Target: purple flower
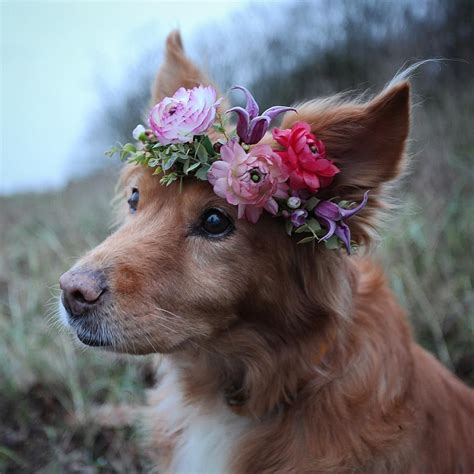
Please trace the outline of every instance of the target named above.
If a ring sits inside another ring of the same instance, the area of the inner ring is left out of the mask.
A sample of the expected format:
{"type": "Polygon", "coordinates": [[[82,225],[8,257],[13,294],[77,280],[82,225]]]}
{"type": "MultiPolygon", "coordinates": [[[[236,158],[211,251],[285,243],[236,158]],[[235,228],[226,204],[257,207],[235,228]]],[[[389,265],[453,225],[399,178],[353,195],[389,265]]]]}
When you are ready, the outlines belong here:
{"type": "Polygon", "coordinates": [[[237,133],[242,142],[251,145],[259,142],[265,134],[271,121],[280,114],[290,110],[297,111],[294,108],[282,106],[274,106],[266,110],[259,116],[259,106],[250,92],[244,86],[235,86],[231,89],[240,89],[245,93],[247,102],[245,108],[239,107],[233,107],[226,112],[235,112],[238,116],[237,129],[237,133]]]}
{"type": "Polygon", "coordinates": [[[307,210],[303,209],[298,209],[291,212],[290,219],[293,226],[297,228],[300,227],[305,224],[306,219],[308,215],[308,214],[307,210]]]}
{"type": "Polygon", "coordinates": [[[366,191],[362,201],[359,205],[351,209],[346,209],[331,201],[320,201],[314,209],[314,213],[319,222],[323,224],[328,229],[327,233],[319,240],[328,240],[332,235],[336,235],[345,244],[348,254],[350,254],[350,244],[351,238],[349,226],[343,221],[357,213],[366,205],[368,198],[368,191],[366,191]]]}

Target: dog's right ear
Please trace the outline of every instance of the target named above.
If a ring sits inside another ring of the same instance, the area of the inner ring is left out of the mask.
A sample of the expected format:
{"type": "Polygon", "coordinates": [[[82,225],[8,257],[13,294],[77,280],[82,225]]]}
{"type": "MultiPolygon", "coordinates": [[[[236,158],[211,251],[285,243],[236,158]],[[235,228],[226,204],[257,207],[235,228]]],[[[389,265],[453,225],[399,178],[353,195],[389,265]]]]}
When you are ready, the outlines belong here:
{"type": "Polygon", "coordinates": [[[165,60],[159,70],[152,88],[152,106],[165,97],[171,96],[181,87],[192,88],[201,84],[205,85],[210,83],[209,79],[186,57],[183,47],[181,36],[178,30],[174,30],[168,36],[166,42],[165,60]]]}

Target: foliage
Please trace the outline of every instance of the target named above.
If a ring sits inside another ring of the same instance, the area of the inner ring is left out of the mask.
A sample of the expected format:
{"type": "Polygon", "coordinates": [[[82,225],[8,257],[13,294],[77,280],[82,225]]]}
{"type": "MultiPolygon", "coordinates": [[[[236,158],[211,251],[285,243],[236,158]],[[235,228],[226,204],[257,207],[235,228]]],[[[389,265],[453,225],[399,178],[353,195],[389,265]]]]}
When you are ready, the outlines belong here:
{"type": "Polygon", "coordinates": [[[163,146],[154,139],[150,130],[147,134],[143,133],[139,144],[126,143],[125,145],[112,147],[105,155],[112,157],[117,153],[121,161],[138,164],[154,169],[153,175],[161,175],[160,184],[169,185],[179,180],[181,184],[183,179],[192,175],[201,180],[206,181],[208,172],[213,161],[218,160],[219,156],[207,135],[196,136],[191,143],[179,143],[163,146]]]}

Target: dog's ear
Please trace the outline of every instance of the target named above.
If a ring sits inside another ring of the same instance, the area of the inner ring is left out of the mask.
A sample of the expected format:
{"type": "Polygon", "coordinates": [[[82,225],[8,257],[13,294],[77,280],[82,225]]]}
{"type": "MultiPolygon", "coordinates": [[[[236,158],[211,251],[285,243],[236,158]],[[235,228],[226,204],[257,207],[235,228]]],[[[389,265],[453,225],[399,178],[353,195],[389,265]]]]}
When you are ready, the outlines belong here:
{"type": "Polygon", "coordinates": [[[402,168],[405,144],[409,129],[409,83],[403,82],[383,92],[367,103],[344,102],[337,99],[309,102],[297,108],[298,114],[287,113],[281,127],[288,128],[296,121],[305,121],[310,124],[312,132],[325,143],[328,155],[341,170],[334,183],[338,191],[343,187],[359,187],[363,189],[372,189],[397,177],[402,168]]]}
{"type": "Polygon", "coordinates": [[[181,36],[178,30],[171,32],[167,38],[166,43],[165,60],[159,70],[152,88],[152,106],[165,97],[173,95],[179,87],[191,88],[201,84],[205,85],[210,83],[209,79],[186,57],[183,47],[181,36]]]}
{"type": "Polygon", "coordinates": [[[328,156],[340,169],[332,184],[320,193],[323,198],[335,197],[360,202],[365,191],[369,190],[369,201],[363,211],[349,220],[353,238],[356,242],[365,243],[370,239],[370,230],[376,223],[374,216],[376,210],[386,207],[384,199],[384,184],[396,178],[403,169],[406,141],[409,131],[410,97],[409,82],[402,82],[387,89],[368,102],[348,101],[338,98],[309,102],[298,107],[298,114],[286,114],[281,128],[289,128],[295,121],[305,121],[310,124],[312,132],[325,143],[328,156]]]}

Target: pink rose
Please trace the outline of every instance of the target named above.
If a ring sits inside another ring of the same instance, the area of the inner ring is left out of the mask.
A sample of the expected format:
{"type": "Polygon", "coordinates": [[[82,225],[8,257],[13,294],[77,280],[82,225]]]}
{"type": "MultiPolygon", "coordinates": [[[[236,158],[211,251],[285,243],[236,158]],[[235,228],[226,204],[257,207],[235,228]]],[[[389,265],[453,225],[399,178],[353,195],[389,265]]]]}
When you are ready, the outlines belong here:
{"type": "Polygon", "coordinates": [[[192,89],[179,88],[172,97],[167,97],[153,107],[150,113],[149,120],[150,126],[157,138],[160,144],[165,145],[173,143],[187,143],[193,141],[193,136],[202,134],[211,126],[215,119],[216,114],[216,110],[222,99],[216,100],[217,94],[213,87],[201,85],[192,89]]]}
{"type": "Polygon", "coordinates": [[[279,156],[273,151],[269,145],[257,145],[247,154],[243,148],[234,140],[221,147],[221,160],[213,163],[208,173],[208,180],[213,185],[214,191],[217,195],[227,200],[230,204],[238,206],[238,218],[244,217],[253,224],[257,222],[264,209],[274,215],[278,212],[278,204],[274,198],[288,198],[288,187],[285,182],[288,178],[288,173],[279,156]]]}

